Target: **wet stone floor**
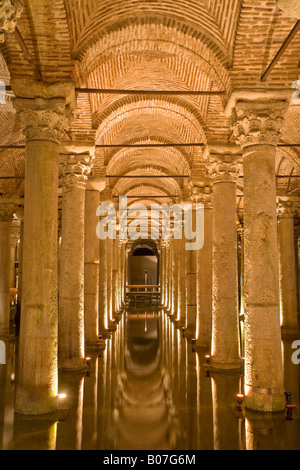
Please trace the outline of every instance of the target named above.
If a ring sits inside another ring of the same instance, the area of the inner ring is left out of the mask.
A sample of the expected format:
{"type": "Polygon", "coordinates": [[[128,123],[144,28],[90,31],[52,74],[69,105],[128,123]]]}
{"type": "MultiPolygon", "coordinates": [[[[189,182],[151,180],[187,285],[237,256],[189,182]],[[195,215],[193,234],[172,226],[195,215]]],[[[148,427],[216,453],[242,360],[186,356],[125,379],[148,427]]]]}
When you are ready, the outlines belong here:
{"type": "Polygon", "coordinates": [[[180,333],[162,312],[132,309],[123,316],[118,329],[107,342],[106,351],[88,351],[91,361],[90,369],[83,373],[59,373],[59,393],[68,395],[59,401],[59,410],[56,414],[37,418],[23,417],[14,413],[14,398],[16,375],[17,342],[7,342],[7,365],[0,365],[0,450],[203,450],[300,450],[299,394],[300,390],[300,367],[292,363],[292,343],[295,338],[283,342],[284,369],[286,390],[293,393],[293,401],[297,406],[292,421],[287,419],[287,412],[270,415],[263,415],[236,410],[236,396],[242,391],[243,377],[241,373],[210,373],[205,367],[205,356],[209,351],[194,351],[192,346],[180,333]]]}

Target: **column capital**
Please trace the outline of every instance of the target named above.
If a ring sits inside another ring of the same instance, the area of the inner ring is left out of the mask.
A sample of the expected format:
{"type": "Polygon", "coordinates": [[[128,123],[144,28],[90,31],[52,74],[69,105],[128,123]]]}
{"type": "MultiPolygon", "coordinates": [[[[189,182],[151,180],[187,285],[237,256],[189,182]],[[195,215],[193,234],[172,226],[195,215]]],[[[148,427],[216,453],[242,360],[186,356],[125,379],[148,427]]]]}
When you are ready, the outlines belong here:
{"type": "Polygon", "coordinates": [[[64,136],[64,130],[70,129],[70,123],[72,114],[70,108],[66,106],[66,102],[64,98],[56,98],[52,99],[36,98],[32,99],[14,98],[13,104],[18,113],[18,116],[23,126],[23,132],[28,141],[37,140],[51,141],[59,144],[64,136]]]}
{"type": "Polygon", "coordinates": [[[293,201],[287,199],[279,198],[278,197],[277,204],[277,209],[278,219],[293,219],[295,215],[295,206],[293,202],[293,201]]]}
{"type": "Polygon", "coordinates": [[[76,153],[60,155],[60,175],[63,181],[63,187],[65,191],[70,190],[72,187],[80,185],[85,185],[92,168],[92,160],[89,152],[81,154],[76,154],[76,153]]]}
{"type": "Polygon", "coordinates": [[[24,6],[22,0],[0,0],[0,43],[4,43],[4,38],[5,32],[11,33],[15,31],[17,20],[21,16],[24,6]]]}
{"type": "Polygon", "coordinates": [[[24,127],[23,132],[28,140],[45,140],[60,143],[64,136],[64,130],[70,129],[70,122],[72,118],[72,111],[76,109],[76,101],[75,88],[73,82],[67,82],[47,83],[30,79],[11,79],[11,86],[16,98],[13,99],[13,104],[24,127]]]}
{"type": "Polygon", "coordinates": [[[203,204],[205,207],[205,209],[212,209],[213,207],[213,197],[212,190],[211,186],[207,185],[203,186],[194,186],[192,192],[192,197],[193,201],[197,204],[203,204]]]}
{"type": "Polygon", "coordinates": [[[214,154],[210,154],[210,155],[207,159],[207,168],[208,172],[214,183],[221,182],[237,182],[237,180],[242,171],[242,160],[241,155],[225,154],[214,154]]]}
{"type": "Polygon", "coordinates": [[[284,123],[284,118],[289,106],[288,100],[283,99],[259,100],[255,101],[243,99],[236,102],[235,107],[232,112],[232,129],[237,142],[242,148],[255,145],[269,145],[276,146],[279,142],[281,135],[281,129],[284,123]]]}

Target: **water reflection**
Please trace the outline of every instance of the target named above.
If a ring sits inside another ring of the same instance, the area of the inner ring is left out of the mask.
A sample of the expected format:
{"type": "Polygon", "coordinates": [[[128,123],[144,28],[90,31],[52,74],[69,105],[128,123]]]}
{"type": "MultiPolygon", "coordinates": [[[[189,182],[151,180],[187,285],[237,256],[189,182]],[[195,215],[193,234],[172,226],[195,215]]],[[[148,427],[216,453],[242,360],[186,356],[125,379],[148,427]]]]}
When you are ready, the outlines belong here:
{"type": "Polygon", "coordinates": [[[59,378],[59,392],[67,394],[67,399],[59,403],[59,410],[56,414],[36,419],[14,415],[14,402],[17,344],[13,342],[7,343],[7,366],[0,366],[0,449],[86,450],[217,450],[300,449],[299,408],[299,367],[291,362],[292,339],[283,341],[283,352],[286,390],[293,392],[293,399],[297,406],[293,421],[286,421],[285,412],[269,416],[236,411],[236,396],[242,389],[243,377],[238,373],[209,373],[204,366],[206,350],[194,352],[191,344],[187,342],[169,319],[158,311],[131,310],[122,318],[117,330],[107,342],[106,351],[90,351],[90,368],[84,373],[60,373],[59,378]]]}

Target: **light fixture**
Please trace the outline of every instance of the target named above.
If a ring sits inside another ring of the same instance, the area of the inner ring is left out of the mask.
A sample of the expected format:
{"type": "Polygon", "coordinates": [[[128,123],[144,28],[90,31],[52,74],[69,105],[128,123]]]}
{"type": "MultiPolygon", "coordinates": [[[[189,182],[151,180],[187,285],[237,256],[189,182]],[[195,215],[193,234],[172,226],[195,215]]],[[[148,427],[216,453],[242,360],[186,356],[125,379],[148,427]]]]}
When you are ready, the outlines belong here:
{"type": "Polygon", "coordinates": [[[64,394],[59,394],[57,397],[57,407],[59,410],[63,410],[66,409],[66,403],[67,395],[63,393],[64,394]]]}
{"type": "Polygon", "coordinates": [[[86,357],[84,361],[85,364],[87,368],[90,368],[91,366],[91,359],[90,357],[86,357]]]}
{"type": "Polygon", "coordinates": [[[242,411],[242,407],[244,400],[244,395],[240,394],[238,394],[237,397],[237,404],[236,408],[238,411],[242,411]]]}

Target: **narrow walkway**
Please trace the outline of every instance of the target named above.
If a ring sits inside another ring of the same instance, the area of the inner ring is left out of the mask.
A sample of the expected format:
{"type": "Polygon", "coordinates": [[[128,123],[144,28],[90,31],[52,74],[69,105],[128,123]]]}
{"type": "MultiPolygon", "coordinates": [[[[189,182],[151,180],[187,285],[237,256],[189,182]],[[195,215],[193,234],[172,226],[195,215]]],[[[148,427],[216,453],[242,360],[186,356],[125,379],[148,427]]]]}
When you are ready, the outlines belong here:
{"type": "Polygon", "coordinates": [[[25,418],[14,414],[15,371],[17,356],[17,346],[14,342],[7,344],[7,366],[0,366],[0,449],[114,450],[232,450],[273,449],[300,450],[299,394],[300,390],[299,372],[300,368],[292,363],[292,341],[284,341],[286,391],[293,392],[293,400],[298,407],[294,415],[294,421],[287,421],[285,412],[269,416],[254,414],[245,416],[236,410],[236,396],[241,389],[243,377],[240,373],[230,374],[211,373],[205,369],[205,351],[194,352],[190,343],[183,339],[166,316],[157,311],[132,310],[123,317],[118,330],[107,343],[107,347],[100,357],[95,353],[91,354],[91,366],[87,373],[62,373],[59,378],[59,392],[68,396],[60,401],[60,410],[56,417],[25,418]]]}

